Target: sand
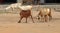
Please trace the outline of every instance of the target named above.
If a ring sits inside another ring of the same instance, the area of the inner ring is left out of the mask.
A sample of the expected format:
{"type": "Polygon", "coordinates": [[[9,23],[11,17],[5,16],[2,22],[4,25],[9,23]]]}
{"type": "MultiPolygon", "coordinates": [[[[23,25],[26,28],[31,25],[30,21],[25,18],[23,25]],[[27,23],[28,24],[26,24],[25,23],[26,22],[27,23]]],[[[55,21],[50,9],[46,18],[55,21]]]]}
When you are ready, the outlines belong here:
{"type": "MultiPolygon", "coordinates": [[[[35,23],[34,24],[30,18],[28,18],[28,23],[24,23],[23,22],[25,22],[25,19],[22,20],[22,23],[19,23],[17,23],[19,19],[19,14],[5,14],[7,13],[0,14],[0,33],[60,33],[60,12],[54,12],[52,13],[53,19],[51,21],[47,22],[39,22],[35,17],[34,19],[35,23]]],[[[35,12],[34,16],[36,14],[35,12]]]]}

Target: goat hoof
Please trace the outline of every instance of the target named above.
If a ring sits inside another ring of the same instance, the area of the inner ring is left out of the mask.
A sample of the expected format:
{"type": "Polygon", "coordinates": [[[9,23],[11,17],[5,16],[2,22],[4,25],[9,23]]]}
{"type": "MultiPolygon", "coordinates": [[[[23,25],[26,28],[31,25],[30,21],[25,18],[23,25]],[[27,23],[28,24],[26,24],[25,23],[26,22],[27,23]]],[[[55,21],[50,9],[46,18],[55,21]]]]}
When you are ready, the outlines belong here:
{"type": "Polygon", "coordinates": [[[47,22],[49,21],[44,21],[47,22]]]}
{"type": "Polygon", "coordinates": [[[34,21],[33,23],[35,23],[34,21]]]}
{"type": "Polygon", "coordinates": [[[26,21],[25,23],[27,23],[26,21]]]}
{"type": "Polygon", "coordinates": [[[17,22],[20,23],[22,22],[17,22]]]}
{"type": "Polygon", "coordinates": [[[19,21],[18,23],[20,23],[19,21]]]}

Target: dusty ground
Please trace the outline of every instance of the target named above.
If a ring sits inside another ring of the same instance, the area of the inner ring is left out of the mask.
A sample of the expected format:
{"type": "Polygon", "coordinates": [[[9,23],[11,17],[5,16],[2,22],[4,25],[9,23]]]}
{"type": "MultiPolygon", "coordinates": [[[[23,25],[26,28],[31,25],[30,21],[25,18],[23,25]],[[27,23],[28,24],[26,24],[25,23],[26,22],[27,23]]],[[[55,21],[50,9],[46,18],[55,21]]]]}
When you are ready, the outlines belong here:
{"type": "MultiPolygon", "coordinates": [[[[32,21],[29,17],[28,22],[29,23],[24,23],[23,22],[26,22],[25,21],[25,19],[22,20],[22,22],[22,23],[19,23],[17,23],[19,19],[19,14],[7,14],[3,13],[5,14],[0,14],[0,33],[60,33],[60,12],[53,12],[52,15],[53,15],[53,19],[49,22],[45,23],[39,22],[38,20],[34,18],[35,23],[32,23],[32,21]]],[[[36,14],[37,13],[33,14],[36,15],[36,14]]]]}

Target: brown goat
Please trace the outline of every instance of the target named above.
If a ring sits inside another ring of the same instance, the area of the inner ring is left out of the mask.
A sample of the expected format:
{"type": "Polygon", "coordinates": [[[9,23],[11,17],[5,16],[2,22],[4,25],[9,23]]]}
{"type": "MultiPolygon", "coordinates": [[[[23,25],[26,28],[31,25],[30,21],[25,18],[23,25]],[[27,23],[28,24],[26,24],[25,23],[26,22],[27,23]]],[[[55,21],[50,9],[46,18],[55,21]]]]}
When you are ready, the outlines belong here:
{"type": "Polygon", "coordinates": [[[20,23],[22,19],[22,18],[26,18],[26,22],[27,24],[27,19],[30,15],[33,22],[34,23],[31,13],[31,10],[21,10],[20,15],[21,17],[19,21],[17,22],[20,23]]]}
{"type": "Polygon", "coordinates": [[[53,19],[52,18],[51,12],[51,8],[44,8],[40,9],[40,11],[38,15],[38,21],[40,18],[39,16],[44,17],[44,21],[47,22],[48,21],[47,16],[49,16],[49,20],[53,19]]]}

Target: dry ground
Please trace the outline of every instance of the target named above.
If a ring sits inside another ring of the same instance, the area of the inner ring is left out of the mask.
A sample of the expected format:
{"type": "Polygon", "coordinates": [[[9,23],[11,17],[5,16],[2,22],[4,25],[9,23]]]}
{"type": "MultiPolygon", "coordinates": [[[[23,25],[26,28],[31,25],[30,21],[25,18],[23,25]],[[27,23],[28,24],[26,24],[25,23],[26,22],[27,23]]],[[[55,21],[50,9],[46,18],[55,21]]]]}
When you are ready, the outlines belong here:
{"type": "MultiPolygon", "coordinates": [[[[3,13],[5,14],[0,14],[0,33],[60,33],[60,12],[53,12],[52,15],[53,15],[53,19],[49,22],[45,23],[40,22],[36,19],[34,18],[35,23],[32,23],[31,19],[29,17],[28,19],[28,23],[24,23],[23,22],[25,22],[25,19],[22,20],[22,23],[19,23],[17,23],[19,19],[19,14],[9,14],[3,13]]],[[[36,13],[32,13],[35,15],[36,15],[36,13]]]]}

